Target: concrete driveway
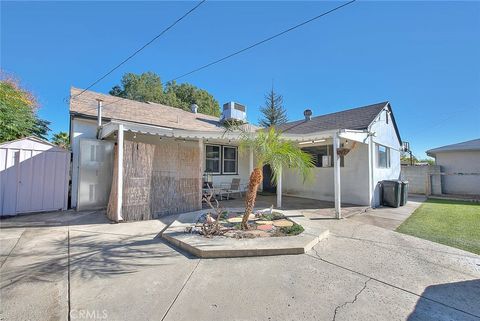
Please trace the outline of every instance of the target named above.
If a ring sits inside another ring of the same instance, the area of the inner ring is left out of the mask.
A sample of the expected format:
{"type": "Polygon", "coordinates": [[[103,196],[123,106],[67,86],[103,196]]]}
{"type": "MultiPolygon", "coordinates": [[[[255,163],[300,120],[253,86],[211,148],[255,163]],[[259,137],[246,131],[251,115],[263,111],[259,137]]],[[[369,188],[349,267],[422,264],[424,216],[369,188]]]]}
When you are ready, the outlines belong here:
{"type": "Polygon", "coordinates": [[[426,197],[422,195],[410,195],[407,204],[398,208],[384,207],[375,208],[375,209],[370,208],[365,211],[355,213],[355,215],[350,216],[349,219],[368,224],[392,230],[394,230],[404,222],[426,199],[426,197]]]}
{"type": "Polygon", "coordinates": [[[156,235],[172,220],[117,224],[109,224],[101,212],[83,213],[68,212],[25,216],[0,221],[2,266],[0,272],[1,320],[69,320],[73,320],[480,320],[480,256],[349,219],[339,221],[328,219],[312,220],[308,223],[330,228],[331,235],[306,255],[202,260],[188,256],[168,246],[156,235]]]}

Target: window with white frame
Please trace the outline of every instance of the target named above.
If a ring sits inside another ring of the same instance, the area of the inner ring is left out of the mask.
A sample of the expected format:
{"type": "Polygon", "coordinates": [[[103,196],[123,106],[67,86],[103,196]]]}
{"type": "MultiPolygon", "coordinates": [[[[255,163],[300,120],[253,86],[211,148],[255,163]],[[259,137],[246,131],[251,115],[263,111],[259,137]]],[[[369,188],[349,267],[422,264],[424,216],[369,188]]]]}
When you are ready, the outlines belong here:
{"type": "Polygon", "coordinates": [[[390,168],[390,148],[379,144],[376,144],[377,167],[382,168],[390,168]]]}
{"type": "Polygon", "coordinates": [[[221,172],[220,165],[220,161],[221,159],[220,154],[221,146],[217,145],[206,145],[205,148],[205,171],[214,174],[220,174],[221,172]]]}
{"type": "Polygon", "coordinates": [[[224,174],[229,175],[238,173],[238,150],[236,146],[209,145],[205,145],[205,171],[214,174],[224,174]]]}
{"type": "Polygon", "coordinates": [[[223,151],[222,149],[223,157],[223,164],[222,173],[225,174],[236,174],[237,172],[237,147],[227,146],[223,146],[223,151]]]}

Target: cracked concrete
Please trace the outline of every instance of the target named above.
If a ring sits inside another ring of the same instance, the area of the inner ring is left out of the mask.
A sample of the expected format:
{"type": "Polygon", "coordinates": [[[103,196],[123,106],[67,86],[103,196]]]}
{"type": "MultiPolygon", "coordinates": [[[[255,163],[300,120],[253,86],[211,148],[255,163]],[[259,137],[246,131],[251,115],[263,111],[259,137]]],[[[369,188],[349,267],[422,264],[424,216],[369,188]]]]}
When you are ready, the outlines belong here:
{"type": "Polygon", "coordinates": [[[317,225],[330,230],[332,235],[304,255],[200,260],[165,244],[157,235],[168,224],[168,220],[109,225],[102,213],[67,213],[58,218],[60,213],[1,220],[0,240],[4,264],[0,269],[1,320],[68,320],[69,310],[72,320],[87,319],[85,312],[94,313],[98,319],[111,320],[333,320],[480,320],[480,256],[351,220],[304,220],[303,224],[317,225]]]}
{"type": "Polygon", "coordinates": [[[340,309],[344,308],[347,304],[353,304],[357,301],[358,297],[366,288],[369,281],[373,279],[370,278],[365,281],[363,286],[360,290],[360,291],[356,293],[352,301],[347,301],[343,303],[343,304],[336,307],[335,308],[333,318],[332,320],[335,321],[336,319],[337,313],[338,313],[340,309]]]}

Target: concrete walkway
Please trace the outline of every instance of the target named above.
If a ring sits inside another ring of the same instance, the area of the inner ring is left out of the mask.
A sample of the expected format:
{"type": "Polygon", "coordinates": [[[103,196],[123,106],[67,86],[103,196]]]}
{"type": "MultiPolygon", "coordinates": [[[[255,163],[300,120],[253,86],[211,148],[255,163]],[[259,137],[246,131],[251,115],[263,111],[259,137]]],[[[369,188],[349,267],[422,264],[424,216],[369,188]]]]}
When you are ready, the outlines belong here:
{"type": "MultiPolygon", "coordinates": [[[[282,210],[296,210],[306,217],[319,218],[335,218],[335,206],[334,202],[297,197],[289,196],[282,196],[282,210]]],[[[274,194],[266,193],[257,195],[256,204],[256,208],[268,208],[273,205],[276,206],[276,195],[274,194]]],[[[342,217],[349,217],[366,211],[368,207],[352,204],[342,203],[342,217]]],[[[238,197],[238,194],[234,194],[234,200],[224,200],[220,201],[220,205],[225,208],[237,208],[244,207],[245,202],[244,198],[238,197]]]]}
{"type": "Polygon", "coordinates": [[[424,196],[410,196],[407,204],[398,208],[384,207],[377,208],[373,209],[369,209],[364,212],[356,213],[356,215],[350,217],[349,219],[368,224],[392,230],[394,230],[404,222],[426,199],[424,196]]]}
{"type": "MultiPolygon", "coordinates": [[[[0,241],[3,259],[0,271],[1,320],[68,320],[69,313],[72,320],[370,320],[480,320],[480,256],[353,220],[307,220],[311,225],[330,229],[331,235],[306,254],[290,256],[220,259],[197,259],[168,246],[157,235],[171,220],[118,224],[108,224],[102,212],[80,213],[64,213],[44,214],[1,220],[0,241]]],[[[300,214],[291,209],[290,215],[300,214]]]]}

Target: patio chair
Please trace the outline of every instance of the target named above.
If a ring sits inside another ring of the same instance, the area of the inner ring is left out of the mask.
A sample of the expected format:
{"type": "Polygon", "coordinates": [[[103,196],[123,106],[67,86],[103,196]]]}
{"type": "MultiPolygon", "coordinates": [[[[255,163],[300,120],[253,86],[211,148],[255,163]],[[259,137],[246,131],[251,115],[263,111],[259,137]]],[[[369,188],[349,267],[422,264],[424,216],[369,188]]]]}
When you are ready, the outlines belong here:
{"type": "Polygon", "coordinates": [[[230,184],[226,183],[227,184],[222,184],[221,193],[221,198],[225,193],[228,201],[230,198],[230,194],[233,194],[238,193],[242,198],[243,189],[240,183],[240,179],[238,178],[232,178],[232,182],[230,184]]]}

